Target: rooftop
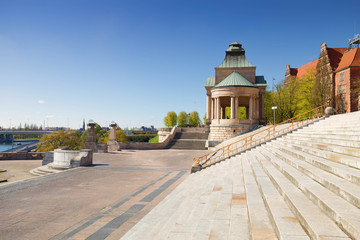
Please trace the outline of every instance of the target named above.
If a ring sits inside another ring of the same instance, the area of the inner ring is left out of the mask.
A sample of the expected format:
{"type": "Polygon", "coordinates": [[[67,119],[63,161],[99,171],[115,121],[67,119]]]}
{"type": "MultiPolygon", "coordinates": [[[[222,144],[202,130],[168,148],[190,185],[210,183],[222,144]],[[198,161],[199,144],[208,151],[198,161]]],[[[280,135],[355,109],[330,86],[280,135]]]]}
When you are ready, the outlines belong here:
{"type": "Polygon", "coordinates": [[[250,82],[244,77],[237,72],[238,71],[233,71],[233,72],[218,84],[214,87],[216,88],[227,87],[255,87],[255,85],[250,82]]]}

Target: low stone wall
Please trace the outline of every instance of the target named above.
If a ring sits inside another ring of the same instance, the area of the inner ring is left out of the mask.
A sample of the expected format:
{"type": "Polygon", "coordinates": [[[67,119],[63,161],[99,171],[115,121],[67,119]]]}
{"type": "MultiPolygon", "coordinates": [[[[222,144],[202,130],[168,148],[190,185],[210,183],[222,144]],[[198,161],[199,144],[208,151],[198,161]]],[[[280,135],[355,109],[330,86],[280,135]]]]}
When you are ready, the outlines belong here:
{"type": "Polygon", "coordinates": [[[230,125],[210,125],[210,132],[208,140],[211,141],[223,141],[240,135],[251,130],[256,125],[250,124],[234,124],[230,125]]]}
{"type": "Polygon", "coordinates": [[[171,133],[172,129],[171,127],[162,127],[164,128],[160,128],[158,129],[159,143],[162,142],[164,142],[168,137],[171,133]]]}
{"type": "Polygon", "coordinates": [[[164,141],[158,143],[140,142],[125,143],[121,142],[119,143],[120,147],[120,149],[132,149],[145,150],[160,149],[164,149],[175,136],[177,129],[176,127],[173,127],[170,133],[164,141]]]}
{"type": "Polygon", "coordinates": [[[1,152],[0,155],[0,160],[30,160],[43,159],[45,154],[44,152],[1,152]]]}

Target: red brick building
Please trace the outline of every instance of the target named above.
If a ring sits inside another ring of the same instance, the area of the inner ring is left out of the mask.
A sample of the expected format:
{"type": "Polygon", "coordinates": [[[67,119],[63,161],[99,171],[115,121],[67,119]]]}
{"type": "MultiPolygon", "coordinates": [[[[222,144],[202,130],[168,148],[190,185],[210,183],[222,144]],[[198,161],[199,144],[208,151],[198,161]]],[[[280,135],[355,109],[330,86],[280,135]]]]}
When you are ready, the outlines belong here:
{"type": "Polygon", "coordinates": [[[321,44],[319,58],[298,68],[291,68],[290,65],[286,65],[285,84],[292,77],[300,78],[310,71],[315,71],[315,74],[319,74],[320,71],[325,72],[329,80],[330,94],[335,100],[335,106],[339,112],[349,112],[358,111],[360,108],[359,92],[360,88],[360,47],[359,49],[360,38],[359,33],[355,38],[351,40],[348,48],[328,48],[326,43],[321,44]]]}

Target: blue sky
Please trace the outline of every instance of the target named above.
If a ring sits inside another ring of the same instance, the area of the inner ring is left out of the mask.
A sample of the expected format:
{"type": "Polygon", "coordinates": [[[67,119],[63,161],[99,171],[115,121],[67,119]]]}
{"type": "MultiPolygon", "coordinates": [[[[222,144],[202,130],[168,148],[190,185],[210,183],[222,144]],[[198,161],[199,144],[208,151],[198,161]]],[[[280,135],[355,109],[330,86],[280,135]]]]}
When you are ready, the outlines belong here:
{"type": "Polygon", "coordinates": [[[286,64],[298,67],[318,57],[321,43],[326,42],[329,47],[347,47],[348,39],[360,32],[360,1],[194,1],[181,0],[153,1],[140,0],[124,1],[59,0],[55,1],[9,0],[0,0],[0,127],[17,126],[24,122],[78,128],[82,125],[83,117],[87,122],[90,118],[104,126],[115,120],[122,128],[146,125],[163,126],[163,119],[168,111],[197,111],[204,117],[206,105],[206,98],[204,86],[207,77],[214,76],[214,68],[222,62],[229,44],[234,41],[242,42],[248,61],[257,67],[257,75],[264,75],[270,87],[275,77],[277,83],[284,78],[286,64]]]}

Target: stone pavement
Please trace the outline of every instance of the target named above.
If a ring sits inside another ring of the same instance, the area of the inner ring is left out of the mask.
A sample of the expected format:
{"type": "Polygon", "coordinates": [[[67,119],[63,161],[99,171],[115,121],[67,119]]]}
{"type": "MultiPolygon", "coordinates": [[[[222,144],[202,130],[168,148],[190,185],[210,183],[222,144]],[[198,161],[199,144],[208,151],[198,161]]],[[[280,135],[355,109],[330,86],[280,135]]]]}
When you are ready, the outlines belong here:
{"type": "MultiPolygon", "coordinates": [[[[29,173],[30,170],[39,166],[41,166],[42,162],[42,160],[1,160],[0,163],[0,169],[5,169],[8,171],[0,173],[0,179],[7,179],[9,183],[12,182],[19,181],[27,179],[32,178],[35,176],[29,173]]],[[[0,187],[4,185],[5,184],[1,182],[0,187]]]]}
{"type": "Polygon", "coordinates": [[[206,151],[192,150],[154,150],[148,151],[124,150],[116,153],[94,154],[94,167],[79,168],[48,176],[33,178],[18,182],[0,185],[0,239],[107,239],[119,239],[181,182],[189,175],[193,157],[202,154],[206,151]]]}

